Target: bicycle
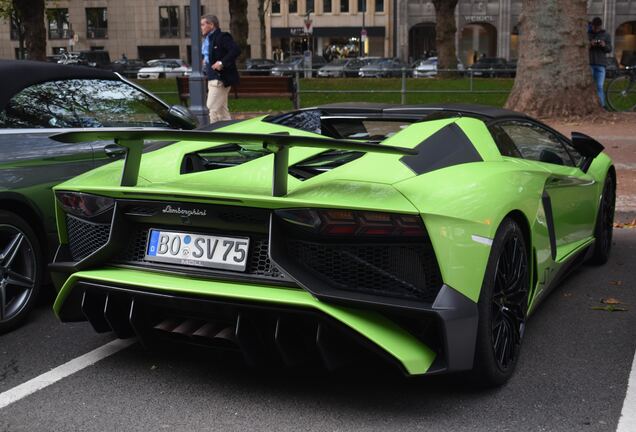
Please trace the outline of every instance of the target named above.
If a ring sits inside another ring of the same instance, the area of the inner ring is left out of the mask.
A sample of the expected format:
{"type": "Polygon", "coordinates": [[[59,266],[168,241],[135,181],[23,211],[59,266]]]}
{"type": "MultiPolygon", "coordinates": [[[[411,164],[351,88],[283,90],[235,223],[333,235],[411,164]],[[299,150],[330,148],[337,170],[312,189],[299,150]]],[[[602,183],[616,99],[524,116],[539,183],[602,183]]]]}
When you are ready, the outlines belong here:
{"type": "Polygon", "coordinates": [[[636,111],[636,66],[626,66],[624,73],[611,80],[606,90],[606,100],[609,107],[615,111],[636,111]]]}

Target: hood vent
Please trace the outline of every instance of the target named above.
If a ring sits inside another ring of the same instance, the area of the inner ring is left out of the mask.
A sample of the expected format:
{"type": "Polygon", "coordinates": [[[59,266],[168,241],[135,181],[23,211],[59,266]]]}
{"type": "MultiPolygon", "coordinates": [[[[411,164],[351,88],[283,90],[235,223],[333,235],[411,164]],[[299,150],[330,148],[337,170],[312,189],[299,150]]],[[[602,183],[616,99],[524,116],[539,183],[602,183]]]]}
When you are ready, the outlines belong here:
{"type": "MultiPolygon", "coordinates": [[[[269,151],[258,147],[250,148],[236,144],[227,144],[221,146],[186,154],[182,162],[180,173],[187,174],[237,166],[269,154],[269,151]]],[[[328,150],[289,167],[289,174],[302,181],[344,165],[363,156],[364,152],[341,150],[328,150]]]]}
{"type": "Polygon", "coordinates": [[[182,174],[187,174],[236,166],[254,160],[271,153],[270,151],[257,146],[253,147],[231,143],[191,153],[185,155],[182,162],[180,172],[182,174]]]}

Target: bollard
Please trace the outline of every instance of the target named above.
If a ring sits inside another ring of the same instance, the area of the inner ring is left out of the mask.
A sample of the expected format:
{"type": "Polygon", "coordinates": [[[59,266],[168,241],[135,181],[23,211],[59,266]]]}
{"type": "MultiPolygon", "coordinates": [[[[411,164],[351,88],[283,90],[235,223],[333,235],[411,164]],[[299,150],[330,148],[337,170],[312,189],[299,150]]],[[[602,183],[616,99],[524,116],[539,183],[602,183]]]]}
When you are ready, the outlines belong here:
{"type": "Polygon", "coordinates": [[[405,68],[402,68],[401,90],[401,103],[402,105],[406,104],[406,72],[405,68]]]}

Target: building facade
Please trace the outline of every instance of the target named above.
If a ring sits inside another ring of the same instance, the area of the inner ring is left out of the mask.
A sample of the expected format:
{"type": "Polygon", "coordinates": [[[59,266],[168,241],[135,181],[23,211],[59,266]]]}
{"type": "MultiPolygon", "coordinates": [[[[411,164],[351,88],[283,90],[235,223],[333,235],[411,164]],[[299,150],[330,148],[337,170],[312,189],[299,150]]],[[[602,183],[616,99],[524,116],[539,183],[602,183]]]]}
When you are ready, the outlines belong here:
{"type": "Polygon", "coordinates": [[[268,52],[277,57],[302,54],[306,50],[311,50],[315,55],[324,55],[327,59],[346,56],[381,56],[388,57],[393,55],[393,28],[391,19],[394,15],[393,10],[394,0],[272,0],[271,11],[268,15],[268,29],[267,42],[268,52]]]}
{"type": "MultiPolygon", "coordinates": [[[[465,64],[471,64],[477,58],[483,55],[490,57],[502,57],[508,59],[517,59],[520,48],[519,44],[521,0],[460,0],[456,12],[457,37],[456,42],[458,57],[465,64]]],[[[404,59],[414,59],[422,57],[435,48],[435,10],[431,0],[403,0],[398,3],[397,18],[396,55],[404,59]]],[[[620,61],[624,53],[628,53],[636,50],[636,0],[588,0],[588,15],[590,20],[596,16],[601,17],[608,32],[612,37],[616,57],[620,61]]]]}
{"type": "MultiPolygon", "coordinates": [[[[190,0],[56,0],[46,2],[47,55],[53,55],[63,49],[74,51],[103,49],[108,51],[113,60],[125,54],[128,58],[141,58],[145,60],[162,57],[171,58],[179,58],[189,61],[190,31],[190,0]]],[[[0,20],[0,58],[17,58],[19,43],[9,20],[0,20]]],[[[248,42],[253,54],[260,55],[260,32],[256,4],[256,0],[250,0],[248,10],[249,31],[248,42]]],[[[226,0],[201,0],[202,13],[218,15],[223,30],[229,30],[229,12],[226,0]]]]}
{"type": "MultiPolygon", "coordinates": [[[[258,13],[258,0],[248,0],[249,43],[252,57],[263,57],[283,59],[309,50],[328,59],[357,55],[396,57],[411,61],[435,53],[435,11],[431,0],[265,0],[270,6],[265,18],[265,34],[261,35],[258,13]],[[261,42],[264,38],[266,51],[261,52],[261,42]]],[[[112,59],[125,55],[130,58],[176,57],[189,60],[189,0],[52,0],[46,2],[47,55],[52,55],[62,50],[109,50],[112,59]]],[[[519,51],[521,0],[460,0],[456,12],[457,33],[456,38],[458,57],[466,65],[481,56],[517,59],[519,51]]],[[[625,53],[636,51],[636,0],[588,0],[588,17],[600,16],[614,43],[614,52],[619,61],[625,53]]],[[[9,20],[0,20],[0,58],[16,58],[19,50],[17,38],[9,20]]],[[[228,0],[201,0],[202,12],[218,15],[222,28],[229,29],[228,0]]]]}

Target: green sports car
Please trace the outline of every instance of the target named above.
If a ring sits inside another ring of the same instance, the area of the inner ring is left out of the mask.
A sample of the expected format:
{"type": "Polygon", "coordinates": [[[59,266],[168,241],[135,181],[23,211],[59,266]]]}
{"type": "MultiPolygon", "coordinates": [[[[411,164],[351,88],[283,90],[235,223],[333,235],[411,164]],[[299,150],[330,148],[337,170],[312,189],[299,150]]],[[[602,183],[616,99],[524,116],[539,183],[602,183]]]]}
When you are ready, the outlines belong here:
{"type": "Polygon", "coordinates": [[[50,268],[59,293],[53,309],[62,321],[88,320],[98,332],[113,331],[118,338],[137,337],[145,344],[168,339],[239,350],[249,364],[305,365],[316,362],[332,368],[349,361],[388,360],[409,376],[468,370],[481,385],[500,385],[508,379],[516,366],[527,318],[554,285],[577,263],[606,263],[611,245],[617,173],[598,141],[575,132],[570,140],[542,123],[515,112],[480,106],[402,106],[367,104],[335,104],[236,122],[218,123],[211,131],[171,131],[151,129],[105,129],[58,134],[53,138],[66,143],[113,139],[127,150],[126,158],[83,174],[56,187],[58,228],[61,245],[50,268]],[[144,141],[171,140],[178,143],[141,155],[144,141]]]}

